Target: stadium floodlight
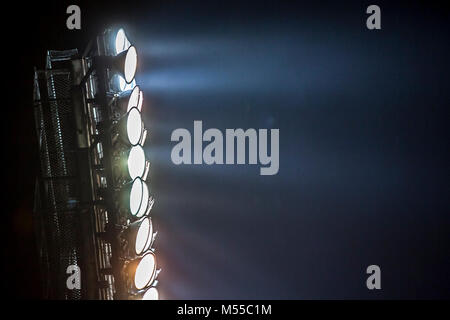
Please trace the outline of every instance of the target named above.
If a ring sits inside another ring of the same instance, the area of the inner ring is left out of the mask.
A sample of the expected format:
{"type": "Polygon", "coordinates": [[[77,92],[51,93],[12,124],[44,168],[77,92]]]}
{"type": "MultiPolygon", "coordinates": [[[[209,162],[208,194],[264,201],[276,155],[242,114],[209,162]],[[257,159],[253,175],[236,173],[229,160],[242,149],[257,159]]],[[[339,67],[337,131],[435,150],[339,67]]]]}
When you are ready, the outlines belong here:
{"type": "Polygon", "coordinates": [[[154,201],[150,196],[148,186],[146,182],[138,177],[131,182],[126,183],[120,190],[120,197],[122,200],[121,207],[127,211],[133,216],[139,218],[148,215],[153,205],[154,201]]]}
{"type": "Polygon", "coordinates": [[[131,45],[131,44],[125,34],[124,30],[121,27],[117,32],[115,38],[115,43],[114,41],[116,54],[118,54],[128,49],[131,45]]]}
{"type": "Polygon", "coordinates": [[[125,91],[132,90],[136,86],[136,82],[135,78],[131,83],[127,83],[122,75],[116,73],[111,79],[110,82],[110,87],[112,91],[119,92],[119,93],[125,91]]]}
{"type": "Polygon", "coordinates": [[[124,145],[129,147],[138,145],[143,140],[143,136],[145,131],[142,119],[141,118],[141,114],[137,108],[138,107],[133,107],[130,111],[125,114],[115,125],[115,130],[119,136],[120,140],[124,145]]]}
{"type": "Polygon", "coordinates": [[[152,224],[150,218],[146,217],[141,222],[138,229],[135,240],[135,252],[139,255],[147,250],[151,245],[152,244],[153,232],[152,224]]]}
{"type": "Polygon", "coordinates": [[[136,85],[133,89],[128,90],[120,92],[117,97],[116,103],[117,107],[118,110],[122,113],[128,112],[131,108],[136,107],[141,111],[141,108],[139,108],[141,96],[141,92],[139,86],[136,85]]]}
{"type": "Polygon", "coordinates": [[[144,189],[142,180],[139,178],[137,178],[133,181],[132,186],[130,191],[129,202],[129,206],[130,212],[132,215],[136,215],[139,211],[144,195],[144,189]]]}
{"type": "Polygon", "coordinates": [[[145,217],[130,224],[126,230],[125,237],[128,244],[129,252],[130,257],[139,256],[148,250],[151,246],[154,238],[152,221],[149,217],[145,217]]]}
{"type": "Polygon", "coordinates": [[[153,226],[149,214],[155,200],[150,196],[149,187],[145,181],[149,170],[149,163],[146,159],[143,147],[148,132],[144,129],[141,113],[143,105],[143,93],[136,84],[135,77],[138,60],[136,49],[127,38],[123,29],[119,29],[115,34],[114,43],[109,45],[111,55],[106,61],[107,68],[114,72],[110,88],[114,91],[119,91],[115,106],[121,117],[119,121],[114,124],[115,133],[119,135],[121,140],[128,149],[119,148],[119,166],[120,176],[125,179],[125,184],[121,189],[125,197],[121,206],[126,208],[131,217],[127,221],[128,226],[124,228],[127,251],[125,258],[127,262],[125,266],[128,277],[127,281],[129,293],[143,300],[159,300],[159,293],[155,287],[157,274],[155,254],[151,248],[156,234],[153,234],[153,226]]]}
{"type": "Polygon", "coordinates": [[[127,283],[132,286],[127,289],[134,291],[134,298],[141,298],[145,300],[157,300],[159,296],[155,280],[159,271],[156,270],[156,256],[151,248],[156,233],[153,235],[153,226],[149,214],[154,202],[150,194],[148,185],[145,181],[149,170],[149,163],[146,159],[143,147],[148,132],[144,129],[141,113],[143,105],[143,93],[136,84],[135,77],[138,60],[136,48],[130,43],[123,29],[119,29],[115,35],[114,44],[110,45],[113,56],[109,56],[106,60],[106,67],[113,71],[110,89],[119,91],[115,104],[116,110],[122,118],[114,124],[113,134],[117,134],[128,149],[124,150],[119,146],[121,154],[119,158],[119,176],[125,179],[122,189],[124,200],[121,206],[126,208],[131,217],[127,221],[128,226],[124,228],[127,252],[125,257],[127,261],[126,266],[128,276],[127,283]]]}
{"type": "Polygon", "coordinates": [[[136,108],[132,108],[127,114],[127,120],[126,124],[127,130],[127,136],[129,141],[131,145],[137,145],[141,139],[143,132],[143,124],[139,110],[136,108]]]}
{"type": "MultiPolygon", "coordinates": [[[[117,181],[121,181],[122,184],[128,182],[132,181],[138,177],[145,181],[149,172],[150,164],[148,160],[146,160],[145,153],[142,145],[145,141],[146,137],[146,130],[144,129],[140,140],[138,144],[129,148],[124,147],[118,148],[115,159],[113,167],[114,167],[115,174],[117,181]]],[[[120,138],[120,141],[127,139],[127,135],[122,133],[122,138],[120,138]]],[[[124,143],[121,145],[125,145],[124,143]]]]}
{"type": "Polygon", "coordinates": [[[122,76],[118,75],[118,86],[120,91],[130,90],[134,88],[136,85],[136,81],[134,80],[130,83],[128,84],[122,76]]]}
{"type": "Polygon", "coordinates": [[[158,281],[156,280],[155,280],[150,287],[145,288],[141,290],[137,290],[135,289],[129,292],[130,294],[127,299],[134,300],[159,300],[159,292],[157,288],[158,281]]]}
{"type": "Polygon", "coordinates": [[[137,67],[137,52],[135,46],[131,46],[125,51],[123,51],[116,56],[109,57],[108,62],[109,67],[119,75],[125,80],[126,84],[131,84],[134,79],[137,67]]]}
{"type": "Polygon", "coordinates": [[[128,281],[128,286],[130,293],[137,294],[142,294],[144,289],[148,288],[156,284],[155,279],[157,278],[159,271],[156,267],[157,267],[156,256],[152,250],[147,250],[143,255],[139,257],[128,262],[125,267],[124,271],[127,276],[128,281]]]}
{"type": "Polygon", "coordinates": [[[137,177],[143,177],[146,169],[146,166],[147,162],[145,158],[145,153],[143,148],[139,145],[135,146],[133,146],[130,150],[128,154],[127,163],[127,167],[130,178],[133,180],[137,177]]]}
{"type": "Polygon", "coordinates": [[[125,79],[127,83],[131,83],[135,76],[137,67],[137,52],[135,47],[131,46],[126,52],[124,64],[124,71],[125,79]]]}
{"type": "Polygon", "coordinates": [[[151,285],[157,274],[156,269],[156,258],[153,252],[149,251],[140,259],[133,261],[133,262],[137,261],[137,265],[136,270],[134,276],[134,285],[136,289],[140,290],[145,288],[151,285]]]}
{"type": "Polygon", "coordinates": [[[139,178],[135,179],[137,180],[138,179],[142,181],[142,195],[141,200],[139,204],[138,210],[136,212],[136,217],[140,218],[145,215],[148,211],[148,208],[150,204],[151,199],[150,199],[148,187],[146,183],[139,178]]]}
{"type": "Polygon", "coordinates": [[[144,191],[143,188],[142,181],[140,178],[136,178],[131,182],[129,182],[123,185],[119,192],[120,200],[120,207],[127,212],[133,216],[134,216],[138,213],[142,200],[144,191]]]}
{"type": "Polygon", "coordinates": [[[90,46],[97,44],[97,48],[87,49],[89,59],[86,65],[88,69],[81,80],[86,86],[79,86],[88,90],[87,108],[94,108],[92,112],[95,135],[90,139],[98,146],[92,149],[92,163],[101,163],[95,167],[95,183],[99,185],[92,193],[98,192],[98,205],[109,215],[105,227],[102,223],[99,228],[102,241],[110,242],[110,250],[100,249],[102,256],[111,261],[111,271],[107,270],[114,278],[107,291],[101,292],[102,296],[107,296],[114,292],[112,298],[124,298],[150,300],[159,299],[156,279],[159,272],[156,268],[156,257],[152,248],[155,235],[150,214],[154,201],[150,194],[150,187],[146,181],[150,164],[146,158],[143,146],[147,136],[141,112],[143,108],[143,93],[135,79],[138,62],[138,53],[122,28],[111,28],[102,33],[90,46]],[[97,117],[98,110],[101,116],[97,117]]]}
{"type": "Polygon", "coordinates": [[[142,298],[142,300],[159,300],[159,293],[156,287],[151,287],[147,290],[146,290],[142,298]]]}

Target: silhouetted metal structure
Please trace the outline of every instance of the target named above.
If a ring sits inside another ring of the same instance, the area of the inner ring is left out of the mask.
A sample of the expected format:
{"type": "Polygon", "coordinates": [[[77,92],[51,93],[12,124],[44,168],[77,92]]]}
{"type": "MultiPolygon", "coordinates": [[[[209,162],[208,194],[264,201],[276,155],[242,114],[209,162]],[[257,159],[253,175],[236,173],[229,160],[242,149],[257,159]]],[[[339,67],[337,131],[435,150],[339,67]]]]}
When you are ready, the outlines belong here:
{"type": "MultiPolygon", "coordinates": [[[[118,154],[114,147],[114,138],[111,130],[121,116],[113,106],[119,96],[111,81],[112,77],[108,65],[113,57],[108,29],[88,46],[84,54],[80,55],[78,50],[48,51],[45,70],[35,70],[34,85],[34,104],[35,120],[39,144],[40,172],[36,185],[34,221],[43,281],[44,297],[52,299],[120,299],[141,297],[144,291],[131,288],[129,276],[129,267],[133,258],[128,256],[129,246],[124,232],[132,222],[139,220],[135,217],[129,217],[117,201],[118,190],[126,183],[117,177],[113,168],[118,154]]],[[[154,199],[148,205],[148,214],[154,199]]],[[[153,287],[158,283],[152,278],[153,287]]],[[[152,233],[150,242],[155,239],[152,233]]]]}
{"type": "Polygon", "coordinates": [[[35,71],[34,88],[34,107],[36,126],[39,144],[40,172],[36,187],[36,199],[35,222],[44,282],[45,297],[59,299],[78,299],[92,297],[92,293],[88,293],[90,287],[84,286],[80,289],[69,290],[65,281],[70,276],[66,272],[69,266],[79,266],[82,271],[81,277],[85,278],[91,276],[87,273],[92,267],[92,262],[85,258],[93,255],[93,244],[85,238],[86,234],[92,234],[91,225],[88,218],[92,209],[90,203],[92,199],[91,184],[88,179],[90,170],[86,138],[79,129],[82,105],[77,100],[75,79],[78,57],[78,50],[69,50],[65,51],[48,51],[45,70],[35,71]]]}

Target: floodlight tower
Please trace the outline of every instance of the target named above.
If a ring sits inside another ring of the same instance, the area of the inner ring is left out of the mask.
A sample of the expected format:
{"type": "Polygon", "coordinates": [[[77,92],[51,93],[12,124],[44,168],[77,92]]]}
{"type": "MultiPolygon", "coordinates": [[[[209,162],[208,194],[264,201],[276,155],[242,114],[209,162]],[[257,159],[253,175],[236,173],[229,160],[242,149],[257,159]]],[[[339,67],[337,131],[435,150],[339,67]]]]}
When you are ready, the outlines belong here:
{"type": "Polygon", "coordinates": [[[143,146],[148,135],[141,117],[143,106],[143,93],[134,80],[138,64],[138,52],[127,38],[123,29],[108,29],[91,42],[82,56],[75,50],[48,52],[46,70],[35,71],[35,114],[41,160],[41,173],[37,181],[35,218],[38,243],[46,286],[46,296],[51,298],[76,299],[158,299],[157,281],[158,271],[153,243],[155,238],[150,212],[154,203],[148,184],[149,163],[146,159],[143,146]],[[79,286],[68,285],[67,268],[74,265],[81,271],[79,286]],[[62,202],[64,207],[55,205],[62,202]],[[58,288],[54,292],[49,288],[58,288]],[[74,297],[73,290],[78,290],[74,297]]]}

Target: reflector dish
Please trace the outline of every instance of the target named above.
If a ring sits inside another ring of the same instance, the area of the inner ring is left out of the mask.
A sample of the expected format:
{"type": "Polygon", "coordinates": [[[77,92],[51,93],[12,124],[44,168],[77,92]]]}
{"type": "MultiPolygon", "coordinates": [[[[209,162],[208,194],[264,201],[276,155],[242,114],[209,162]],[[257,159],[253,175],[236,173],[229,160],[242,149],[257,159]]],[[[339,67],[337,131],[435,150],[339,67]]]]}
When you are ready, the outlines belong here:
{"type": "Polygon", "coordinates": [[[135,272],[134,281],[135,287],[139,290],[144,288],[152,283],[156,275],[156,260],[154,254],[151,252],[149,252],[140,260],[135,272]]]}
{"type": "Polygon", "coordinates": [[[138,108],[140,112],[139,105],[140,95],[140,91],[139,86],[135,86],[129,98],[127,109],[127,112],[131,110],[134,107],[138,107],[138,108]]]}
{"type": "Polygon", "coordinates": [[[130,47],[130,43],[125,34],[124,30],[122,29],[123,28],[119,29],[116,35],[115,42],[115,46],[116,54],[118,54],[126,50],[130,47]]]}
{"type": "Polygon", "coordinates": [[[142,298],[142,300],[159,300],[159,294],[158,290],[154,287],[151,287],[145,292],[142,298]]]}
{"type": "Polygon", "coordinates": [[[134,79],[133,80],[131,83],[127,83],[123,77],[119,75],[116,75],[118,83],[118,84],[120,91],[124,91],[133,89],[136,85],[136,83],[134,79]]]}
{"type": "Polygon", "coordinates": [[[142,204],[143,188],[143,184],[141,179],[137,177],[133,182],[130,193],[130,211],[132,215],[136,215],[138,212],[140,208],[141,202],[142,204]]]}
{"type": "Polygon", "coordinates": [[[127,52],[125,59],[124,71],[125,81],[130,84],[133,80],[135,76],[137,65],[137,54],[136,50],[134,46],[130,46],[127,52]]]}
{"type": "Polygon", "coordinates": [[[141,202],[139,210],[137,214],[137,217],[142,217],[146,213],[148,205],[149,205],[149,192],[147,184],[144,181],[142,184],[143,189],[141,202]]]}
{"type": "Polygon", "coordinates": [[[151,238],[153,234],[152,224],[149,218],[144,218],[141,223],[138,230],[136,237],[135,248],[136,254],[139,255],[144,252],[148,249],[151,243],[151,238]]]}
{"type": "Polygon", "coordinates": [[[141,138],[143,129],[143,123],[142,125],[141,115],[137,108],[132,108],[129,112],[127,118],[127,135],[128,139],[132,146],[133,145],[137,145],[139,142],[141,138]]]}
{"type": "Polygon", "coordinates": [[[136,146],[133,146],[130,151],[129,154],[127,162],[128,170],[130,176],[133,181],[136,177],[140,177],[144,174],[145,168],[145,163],[146,163],[144,149],[139,145],[136,146]]]}

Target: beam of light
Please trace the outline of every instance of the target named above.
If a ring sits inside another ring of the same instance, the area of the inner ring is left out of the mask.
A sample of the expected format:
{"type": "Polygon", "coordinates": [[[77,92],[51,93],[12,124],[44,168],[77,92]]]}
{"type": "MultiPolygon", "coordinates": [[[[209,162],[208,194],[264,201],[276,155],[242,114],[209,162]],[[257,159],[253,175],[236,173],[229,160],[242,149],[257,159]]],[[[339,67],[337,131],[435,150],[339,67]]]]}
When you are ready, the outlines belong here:
{"type": "Polygon", "coordinates": [[[276,95],[284,101],[279,107],[287,107],[305,99],[306,94],[338,94],[351,89],[367,79],[368,75],[362,72],[365,62],[358,48],[344,47],[336,40],[325,39],[322,44],[319,40],[312,42],[304,32],[294,36],[289,32],[269,28],[263,36],[258,32],[250,30],[246,33],[234,34],[195,34],[183,39],[148,35],[151,40],[140,45],[141,58],[146,61],[141,75],[144,88],[151,95],[195,94],[208,95],[220,95],[243,94],[264,97],[276,95]],[[352,70],[353,77],[346,77],[348,70],[352,70]],[[329,59],[329,51],[333,49],[333,59],[329,59]]]}

